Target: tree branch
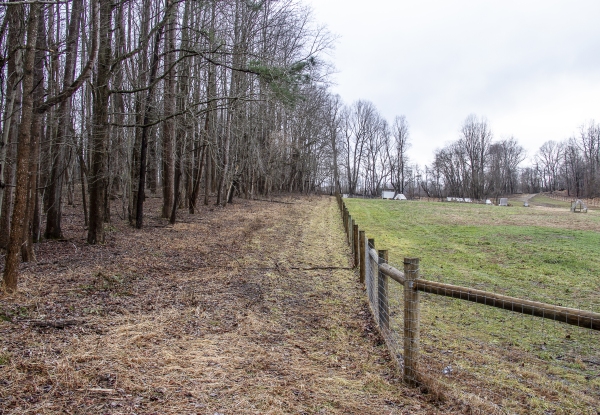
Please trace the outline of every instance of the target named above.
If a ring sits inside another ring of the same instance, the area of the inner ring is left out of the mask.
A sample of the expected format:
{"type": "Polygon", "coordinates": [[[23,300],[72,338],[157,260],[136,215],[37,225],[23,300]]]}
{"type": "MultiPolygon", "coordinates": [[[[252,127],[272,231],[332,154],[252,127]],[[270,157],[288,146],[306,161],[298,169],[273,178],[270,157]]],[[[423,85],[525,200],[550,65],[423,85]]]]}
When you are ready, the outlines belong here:
{"type": "Polygon", "coordinates": [[[100,25],[98,9],[96,0],[92,1],[92,15],[94,31],[92,35],[92,49],[87,62],[78,78],[73,83],[67,87],[57,95],[48,99],[35,110],[38,114],[45,113],[47,110],[69,98],[74,94],[89,77],[92,71],[92,69],[97,59],[99,43],[99,27],[100,25]]]}

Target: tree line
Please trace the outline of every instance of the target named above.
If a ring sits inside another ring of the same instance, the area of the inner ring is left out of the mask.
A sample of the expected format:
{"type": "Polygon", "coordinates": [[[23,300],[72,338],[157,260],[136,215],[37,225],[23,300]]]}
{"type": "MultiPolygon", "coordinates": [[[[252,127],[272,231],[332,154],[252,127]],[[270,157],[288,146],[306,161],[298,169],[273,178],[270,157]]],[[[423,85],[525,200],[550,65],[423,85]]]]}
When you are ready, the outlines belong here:
{"type": "Polygon", "coordinates": [[[566,191],[569,196],[591,198],[600,197],[600,125],[593,120],[580,126],[577,134],[561,142],[548,141],[543,144],[536,154],[532,165],[523,172],[526,178],[528,190],[535,191],[566,191]]]}
{"type": "Polygon", "coordinates": [[[0,111],[0,246],[6,250],[3,285],[9,292],[16,289],[19,262],[34,260],[34,243],[43,238],[64,239],[62,216],[64,204],[73,204],[78,191],[89,244],[101,244],[105,241],[104,225],[117,215],[139,229],[144,226],[145,201],[150,193],[162,196],[161,216],[175,223],[179,208],[194,213],[199,203],[225,205],[237,196],[254,197],[277,191],[309,191],[320,187],[332,174],[329,113],[336,110],[327,87],[330,69],[322,53],[330,48],[334,37],[313,21],[309,9],[296,0],[217,0],[191,1],[165,0],[84,0],[35,2],[14,0],[5,2],[0,10],[0,111]]]}
{"type": "Polygon", "coordinates": [[[358,101],[350,106],[344,107],[340,115],[338,144],[340,157],[338,163],[341,179],[338,186],[344,193],[374,196],[380,194],[383,189],[390,189],[412,198],[422,196],[441,198],[447,196],[465,197],[479,199],[521,191],[519,164],[526,158],[524,150],[513,137],[495,142],[488,122],[473,115],[468,116],[462,126],[459,139],[442,148],[435,151],[434,162],[428,166],[421,167],[410,163],[407,152],[411,145],[408,121],[404,115],[396,116],[391,126],[379,114],[373,104],[367,101],[358,101]]]}
{"type": "Polygon", "coordinates": [[[358,101],[350,106],[344,106],[340,116],[338,139],[338,166],[340,178],[338,188],[344,193],[372,196],[380,195],[382,190],[386,189],[405,194],[410,198],[424,196],[434,198],[444,198],[449,196],[482,200],[520,192],[529,193],[564,191],[568,196],[592,198],[600,196],[600,125],[593,120],[580,126],[577,134],[561,142],[546,141],[524,167],[528,155],[514,136],[495,140],[488,121],[473,114],[466,118],[461,126],[458,139],[435,151],[433,163],[422,167],[409,161],[407,151],[411,145],[408,123],[405,116],[397,116],[391,127],[379,114],[373,104],[367,101],[358,101]]]}

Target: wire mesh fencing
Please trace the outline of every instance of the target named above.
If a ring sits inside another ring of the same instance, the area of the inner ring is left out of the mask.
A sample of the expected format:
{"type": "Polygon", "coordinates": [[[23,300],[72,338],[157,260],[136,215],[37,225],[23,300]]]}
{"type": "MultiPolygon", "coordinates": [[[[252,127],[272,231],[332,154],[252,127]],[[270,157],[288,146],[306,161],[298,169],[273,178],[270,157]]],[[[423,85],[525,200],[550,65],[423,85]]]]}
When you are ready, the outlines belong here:
{"type": "Polygon", "coordinates": [[[371,247],[369,261],[377,259],[378,269],[372,266],[368,276],[371,308],[390,353],[397,359],[405,384],[423,387],[442,396],[451,396],[484,413],[596,413],[594,408],[600,408],[600,340],[597,316],[593,311],[553,306],[482,291],[428,281],[420,278],[419,262],[412,259],[405,259],[402,267],[387,261],[371,247]],[[399,279],[384,278],[395,271],[399,279]],[[401,273],[405,282],[399,283],[401,273]]]}
{"type": "MultiPolygon", "coordinates": [[[[600,345],[598,331],[588,329],[583,317],[580,325],[565,324],[556,314],[539,315],[547,313],[545,307],[524,310],[519,301],[508,301],[500,308],[489,306],[497,301],[494,295],[479,297],[477,304],[460,298],[461,292],[449,292],[444,296],[423,292],[421,296],[421,338],[419,375],[425,382],[477,406],[487,405],[488,409],[500,413],[594,413],[600,406],[600,384],[597,379],[600,360],[600,345]]],[[[584,313],[575,310],[570,317],[571,324],[584,313]]]]}
{"type": "MultiPolygon", "coordinates": [[[[358,256],[361,276],[364,280],[368,301],[374,319],[391,355],[395,358],[405,383],[423,388],[442,397],[459,401],[473,413],[599,414],[600,402],[600,298],[592,289],[585,298],[595,299],[585,304],[569,304],[561,297],[559,306],[507,296],[503,289],[486,291],[428,280],[421,275],[419,259],[405,258],[401,263],[395,255],[390,262],[387,251],[375,249],[375,243],[360,232],[358,247],[353,249],[358,256]]],[[[520,292],[518,296],[528,297],[527,292],[520,292]]]]}

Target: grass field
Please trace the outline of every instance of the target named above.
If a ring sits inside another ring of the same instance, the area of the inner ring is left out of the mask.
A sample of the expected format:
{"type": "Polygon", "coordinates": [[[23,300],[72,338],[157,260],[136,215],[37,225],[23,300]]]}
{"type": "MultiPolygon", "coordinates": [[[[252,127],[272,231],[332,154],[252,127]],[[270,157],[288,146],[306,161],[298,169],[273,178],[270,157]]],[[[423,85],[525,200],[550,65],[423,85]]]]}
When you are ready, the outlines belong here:
{"type": "MultiPolygon", "coordinates": [[[[564,306],[600,311],[600,211],[591,211],[586,214],[574,214],[569,211],[569,204],[537,195],[526,209],[517,201],[510,207],[462,204],[349,199],[345,200],[352,216],[369,238],[375,238],[377,249],[388,249],[391,264],[402,270],[403,257],[420,257],[423,278],[564,306]]],[[[422,295],[422,333],[423,373],[440,385],[467,398],[490,400],[499,412],[536,413],[595,413],[600,406],[600,336],[595,332],[554,322],[431,295],[422,295]],[[442,369],[452,367],[451,373],[445,376],[442,369]]]]}

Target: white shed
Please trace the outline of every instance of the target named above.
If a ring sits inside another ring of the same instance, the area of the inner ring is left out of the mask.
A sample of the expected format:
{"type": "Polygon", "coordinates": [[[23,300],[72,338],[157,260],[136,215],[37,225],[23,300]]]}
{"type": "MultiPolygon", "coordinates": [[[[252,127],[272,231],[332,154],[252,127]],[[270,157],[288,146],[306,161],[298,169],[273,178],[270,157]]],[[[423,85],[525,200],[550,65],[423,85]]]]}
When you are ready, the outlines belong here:
{"type": "Polygon", "coordinates": [[[395,193],[394,191],[383,191],[382,194],[382,199],[394,199],[395,193]]]}

